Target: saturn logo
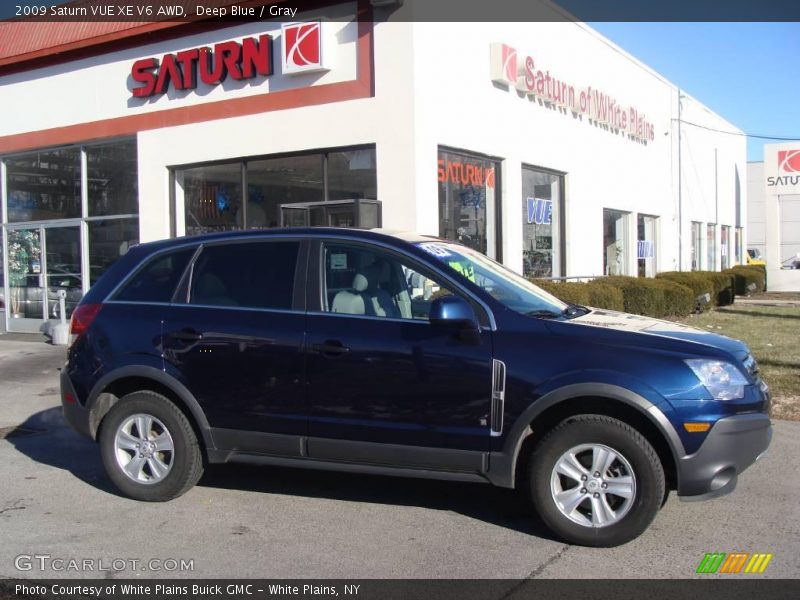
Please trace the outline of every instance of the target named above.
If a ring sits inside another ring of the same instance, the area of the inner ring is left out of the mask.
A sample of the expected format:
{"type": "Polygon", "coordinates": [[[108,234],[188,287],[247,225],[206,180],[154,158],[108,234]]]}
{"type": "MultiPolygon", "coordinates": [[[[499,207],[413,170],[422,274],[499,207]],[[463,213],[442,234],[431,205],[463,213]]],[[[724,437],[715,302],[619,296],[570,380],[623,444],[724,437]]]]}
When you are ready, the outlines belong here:
{"type": "Polygon", "coordinates": [[[507,45],[502,45],[503,61],[503,72],[506,80],[512,84],[516,82],[517,74],[517,50],[507,45]]]}
{"type": "Polygon", "coordinates": [[[791,173],[796,172],[800,172],[800,150],[795,149],[793,150],[786,150],[778,151],[778,162],[779,170],[783,172],[787,172],[791,173]]]}
{"type": "Polygon", "coordinates": [[[504,86],[512,85],[516,85],[518,74],[518,57],[516,49],[508,45],[500,43],[493,43],[490,48],[491,54],[490,60],[491,64],[491,77],[493,81],[504,86]]]}
{"type": "Polygon", "coordinates": [[[311,22],[303,23],[283,24],[282,29],[282,48],[283,72],[287,74],[303,73],[312,71],[327,70],[322,63],[322,22],[311,22]]]}

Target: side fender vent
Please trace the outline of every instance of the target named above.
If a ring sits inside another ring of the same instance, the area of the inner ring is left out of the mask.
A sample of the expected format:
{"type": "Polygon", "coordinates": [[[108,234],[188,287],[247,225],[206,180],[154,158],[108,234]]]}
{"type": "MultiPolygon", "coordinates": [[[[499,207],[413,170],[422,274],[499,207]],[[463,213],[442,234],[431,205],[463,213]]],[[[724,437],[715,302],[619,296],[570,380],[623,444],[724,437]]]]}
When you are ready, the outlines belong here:
{"type": "Polygon", "coordinates": [[[504,405],[506,377],[506,367],[503,361],[493,360],[492,379],[491,419],[490,426],[490,431],[492,436],[498,436],[502,434],[503,428],[504,405]]]}

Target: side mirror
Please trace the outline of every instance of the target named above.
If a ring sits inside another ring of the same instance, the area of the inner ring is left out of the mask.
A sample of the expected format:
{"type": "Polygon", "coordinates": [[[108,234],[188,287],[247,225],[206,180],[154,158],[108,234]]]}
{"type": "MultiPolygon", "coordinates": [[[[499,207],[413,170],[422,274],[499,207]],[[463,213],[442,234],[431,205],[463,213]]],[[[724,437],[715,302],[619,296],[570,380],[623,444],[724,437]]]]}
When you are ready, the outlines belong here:
{"type": "Polygon", "coordinates": [[[429,321],[433,325],[461,330],[468,330],[479,331],[479,325],[473,308],[462,298],[455,296],[446,296],[435,299],[431,304],[429,316],[429,321]]]}

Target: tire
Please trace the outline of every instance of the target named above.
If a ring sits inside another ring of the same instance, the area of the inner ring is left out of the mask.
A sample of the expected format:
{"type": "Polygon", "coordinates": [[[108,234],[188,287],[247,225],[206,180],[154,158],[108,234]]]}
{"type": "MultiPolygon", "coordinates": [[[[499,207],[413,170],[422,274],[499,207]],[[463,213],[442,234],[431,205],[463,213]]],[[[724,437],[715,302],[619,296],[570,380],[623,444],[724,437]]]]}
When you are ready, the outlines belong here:
{"type": "Polygon", "coordinates": [[[133,499],[150,502],[163,502],[179,497],[195,485],[203,473],[202,452],[191,424],[181,410],[165,396],[149,391],[138,391],[125,396],[112,407],[102,421],[99,437],[101,455],[107,474],[117,488],[125,495],[133,499]]]}
{"type": "Polygon", "coordinates": [[[631,541],[647,529],[659,510],[665,497],[665,479],[662,465],[655,450],[640,433],[622,421],[602,415],[578,415],[564,421],[545,436],[533,449],[528,465],[526,490],[535,509],[546,525],[557,535],[568,543],[598,547],[612,547],[631,541]]]}

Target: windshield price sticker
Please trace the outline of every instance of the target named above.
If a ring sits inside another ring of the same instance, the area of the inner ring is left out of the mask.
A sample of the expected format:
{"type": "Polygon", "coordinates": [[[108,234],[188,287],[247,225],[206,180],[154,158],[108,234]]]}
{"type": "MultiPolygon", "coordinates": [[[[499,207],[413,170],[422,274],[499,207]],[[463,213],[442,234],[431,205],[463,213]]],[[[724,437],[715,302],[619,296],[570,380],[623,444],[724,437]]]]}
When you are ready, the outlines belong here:
{"type": "Polygon", "coordinates": [[[423,243],[418,245],[421,249],[435,256],[440,258],[444,258],[452,256],[452,255],[443,245],[435,243],[423,243]]]}
{"type": "Polygon", "coordinates": [[[330,254],[330,266],[331,270],[347,270],[347,253],[338,253],[336,254],[330,254]]]}

